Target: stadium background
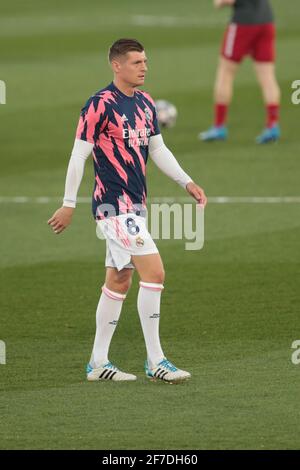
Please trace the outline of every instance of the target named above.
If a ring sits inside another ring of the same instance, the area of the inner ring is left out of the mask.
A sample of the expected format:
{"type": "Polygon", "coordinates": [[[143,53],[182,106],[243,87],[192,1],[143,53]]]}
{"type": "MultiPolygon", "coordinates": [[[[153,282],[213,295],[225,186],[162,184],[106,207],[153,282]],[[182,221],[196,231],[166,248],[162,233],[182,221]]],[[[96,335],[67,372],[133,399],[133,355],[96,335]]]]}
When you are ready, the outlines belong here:
{"type": "MultiPolygon", "coordinates": [[[[66,170],[80,108],[92,93],[109,83],[111,75],[106,59],[108,45],[121,36],[137,37],[145,46],[149,60],[149,72],[145,87],[154,97],[168,99],[178,107],[179,115],[177,129],[164,132],[164,138],[186,171],[204,187],[209,197],[222,196],[240,197],[299,196],[299,122],[300,108],[291,104],[291,82],[300,78],[298,0],[273,0],[278,29],[278,76],[282,91],[282,141],[277,145],[258,147],[252,142],[264,123],[264,108],[248,59],[237,76],[234,101],[230,114],[230,139],[226,144],[206,145],[196,140],[197,133],[207,127],[212,119],[212,89],[220,41],[230,11],[215,12],[210,0],[131,2],[13,0],[1,5],[0,32],[0,78],[7,84],[7,104],[0,106],[1,163],[0,186],[1,244],[1,306],[0,337],[7,345],[7,365],[0,365],[0,448],[91,449],[148,449],[299,448],[299,367],[291,363],[292,341],[300,339],[299,316],[299,203],[210,203],[206,209],[205,248],[199,252],[184,251],[184,241],[158,241],[167,272],[162,304],[161,328],[162,342],[169,359],[192,373],[192,381],[179,386],[148,383],[143,373],[145,350],[136,308],[137,278],[129,294],[112,344],[111,358],[118,366],[139,376],[137,383],[86,383],[84,372],[94,336],[95,310],[103,277],[104,246],[96,237],[89,204],[79,204],[71,227],[60,237],[53,236],[46,223],[62,197],[66,170]],[[28,197],[16,202],[15,197],[28,197]]],[[[153,197],[183,197],[185,193],[150,163],[148,167],[148,194],[153,197]]],[[[93,174],[89,161],[79,196],[90,197],[93,174]]]]}

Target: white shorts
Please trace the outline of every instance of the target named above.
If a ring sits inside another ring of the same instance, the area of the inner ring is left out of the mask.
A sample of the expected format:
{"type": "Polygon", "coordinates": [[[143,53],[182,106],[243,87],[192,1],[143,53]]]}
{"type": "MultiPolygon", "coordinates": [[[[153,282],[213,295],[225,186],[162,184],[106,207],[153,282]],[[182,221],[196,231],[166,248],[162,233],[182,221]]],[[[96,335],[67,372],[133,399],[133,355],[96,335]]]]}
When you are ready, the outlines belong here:
{"type": "Polygon", "coordinates": [[[131,255],[145,255],[158,253],[158,249],[146,227],[146,219],[133,213],[128,213],[97,221],[97,234],[99,229],[106,240],[106,254],[105,267],[115,267],[119,271],[124,268],[130,268],[134,269],[134,266],[131,262],[131,255]]]}

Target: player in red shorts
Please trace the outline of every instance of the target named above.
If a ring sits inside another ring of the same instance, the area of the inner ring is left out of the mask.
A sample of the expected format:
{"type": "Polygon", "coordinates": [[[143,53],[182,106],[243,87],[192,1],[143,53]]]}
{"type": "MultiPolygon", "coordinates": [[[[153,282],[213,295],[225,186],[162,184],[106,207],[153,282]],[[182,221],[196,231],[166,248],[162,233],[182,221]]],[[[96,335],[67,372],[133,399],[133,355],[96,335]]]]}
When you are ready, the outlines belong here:
{"type": "Polygon", "coordinates": [[[261,144],[276,141],[280,138],[279,118],[280,90],[275,74],[275,30],[273,14],[268,0],[214,0],[214,4],[218,8],[225,6],[232,6],[234,11],[230,23],[227,28],[224,37],[214,90],[215,110],[215,118],[213,127],[206,131],[199,134],[199,138],[204,141],[226,140],[228,133],[226,122],[228,108],[231,102],[234,78],[239,65],[246,55],[250,55],[253,60],[257,79],[262,90],[267,115],[266,126],[262,133],[256,139],[256,143],[261,144]]]}

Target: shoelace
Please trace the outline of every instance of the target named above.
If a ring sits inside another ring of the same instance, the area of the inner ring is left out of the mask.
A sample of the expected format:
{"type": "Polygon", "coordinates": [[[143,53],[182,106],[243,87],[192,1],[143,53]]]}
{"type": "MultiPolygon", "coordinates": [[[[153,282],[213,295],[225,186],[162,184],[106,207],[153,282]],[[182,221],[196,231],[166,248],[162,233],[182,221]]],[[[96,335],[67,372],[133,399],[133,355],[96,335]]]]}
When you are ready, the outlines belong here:
{"type": "Polygon", "coordinates": [[[110,362],[109,362],[102,367],[107,368],[118,371],[118,370],[119,369],[110,362]]]}
{"type": "Polygon", "coordinates": [[[167,360],[160,361],[162,362],[158,365],[160,365],[164,367],[172,372],[176,372],[178,370],[171,362],[166,359],[167,360]]]}

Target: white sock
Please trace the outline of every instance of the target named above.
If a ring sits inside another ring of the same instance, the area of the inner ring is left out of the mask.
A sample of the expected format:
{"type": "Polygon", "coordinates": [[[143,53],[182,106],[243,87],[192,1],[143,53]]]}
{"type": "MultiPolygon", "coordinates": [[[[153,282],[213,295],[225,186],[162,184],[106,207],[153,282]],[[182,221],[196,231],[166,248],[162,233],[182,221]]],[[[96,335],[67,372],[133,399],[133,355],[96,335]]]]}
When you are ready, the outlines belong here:
{"type": "Polygon", "coordinates": [[[93,349],[90,361],[90,364],[94,369],[108,362],[108,353],[110,344],[119,319],[121,312],[123,301],[126,297],[126,295],[117,293],[110,290],[104,285],[102,288],[102,293],[96,311],[96,331],[93,349]]]}
{"type": "Polygon", "coordinates": [[[149,366],[152,367],[164,359],[164,354],[161,347],[159,335],[160,304],[160,302],[162,289],[164,288],[162,284],[152,283],[148,283],[141,281],[137,300],[138,310],[146,346],[149,366]]]}

